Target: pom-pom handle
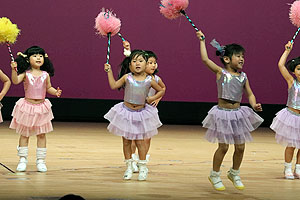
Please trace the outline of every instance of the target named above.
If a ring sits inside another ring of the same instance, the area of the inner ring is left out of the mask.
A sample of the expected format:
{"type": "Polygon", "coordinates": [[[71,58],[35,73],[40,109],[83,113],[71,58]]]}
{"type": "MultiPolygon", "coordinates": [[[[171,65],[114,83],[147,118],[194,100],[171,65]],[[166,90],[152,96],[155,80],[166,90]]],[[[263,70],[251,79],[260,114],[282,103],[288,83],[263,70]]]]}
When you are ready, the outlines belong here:
{"type": "Polygon", "coordinates": [[[122,36],[120,32],[117,33],[118,35],[122,40],[122,41],[126,41],[124,37],[122,36]]]}
{"type": "Polygon", "coordinates": [[[109,63],[110,53],[111,38],[111,33],[109,33],[107,34],[108,40],[108,44],[107,55],[107,59],[106,63],[108,64],[109,63]]]}
{"type": "Polygon", "coordinates": [[[300,26],[294,35],[292,40],[291,41],[292,45],[294,41],[298,34],[300,30],[300,26]]]}

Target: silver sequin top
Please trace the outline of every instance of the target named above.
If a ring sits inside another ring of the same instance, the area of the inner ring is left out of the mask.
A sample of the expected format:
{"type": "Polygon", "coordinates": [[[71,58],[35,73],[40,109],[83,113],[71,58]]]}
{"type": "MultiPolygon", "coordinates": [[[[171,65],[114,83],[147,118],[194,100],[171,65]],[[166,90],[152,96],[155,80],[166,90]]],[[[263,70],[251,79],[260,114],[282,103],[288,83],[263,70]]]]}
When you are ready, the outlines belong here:
{"type": "Polygon", "coordinates": [[[286,105],[289,107],[299,110],[300,110],[300,84],[295,78],[292,86],[292,87],[288,89],[288,100],[286,105]]]}
{"type": "Polygon", "coordinates": [[[222,74],[219,80],[217,80],[218,96],[218,98],[229,100],[237,102],[241,102],[242,98],[243,91],[247,78],[246,74],[243,72],[242,71],[240,75],[233,75],[224,69],[222,69],[222,74]]]}
{"type": "Polygon", "coordinates": [[[137,81],[133,78],[133,74],[132,73],[128,73],[128,74],[125,85],[125,90],[124,101],[134,104],[138,105],[142,105],[145,104],[145,101],[148,95],[151,84],[152,78],[151,76],[147,76],[144,81],[137,81]]]}
{"type": "MultiPolygon", "coordinates": [[[[149,91],[148,96],[154,96],[156,94],[156,90],[151,87],[149,91]]],[[[157,84],[159,81],[160,77],[156,75],[154,75],[154,79],[156,82],[157,84]]]]}

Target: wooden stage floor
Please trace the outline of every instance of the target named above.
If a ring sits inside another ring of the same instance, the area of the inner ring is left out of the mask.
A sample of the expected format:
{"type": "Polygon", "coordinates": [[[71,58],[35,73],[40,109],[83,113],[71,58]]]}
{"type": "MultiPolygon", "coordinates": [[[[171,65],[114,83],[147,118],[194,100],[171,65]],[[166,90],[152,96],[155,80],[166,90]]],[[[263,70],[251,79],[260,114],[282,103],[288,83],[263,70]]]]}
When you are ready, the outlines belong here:
{"type": "MultiPolygon", "coordinates": [[[[0,165],[0,200],[8,199],[15,200],[21,199],[28,200],[55,200],[64,195],[71,193],[79,195],[89,200],[107,199],[111,200],[116,199],[157,199],[161,200],[186,199],[192,200],[201,199],[232,199],[249,200],[282,199],[300,199],[300,180],[284,180],[283,175],[283,157],[284,147],[276,143],[273,132],[267,128],[260,128],[253,133],[254,142],[247,144],[244,159],[241,168],[241,176],[246,188],[242,191],[236,190],[226,176],[226,172],[231,166],[233,146],[231,146],[224,160],[222,168],[222,178],[227,190],[221,192],[215,191],[212,187],[207,178],[212,165],[212,157],[217,145],[207,142],[204,138],[205,129],[200,126],[165,125],[159,129],[159,134],[153,138],[150,152],[151,156],[148,164],[149,174],[147,181],[141,182],[137,180],[137,174],[134,174],[133,179],[125,182],[122,178],[125,167],[123,159],[121,138],[108,133],[106,129],[107,123],[54,122],[54,132],[47,135],[47,146],[48,150],[47,161],[48,173],[42,173],[36,172],[35,161],[36,137],[30,138],[29,151],[29,160],[27,172],[13,174],[0,165]]],[[[5,122],[0,125],[1,140],[0,153],[0,162],[15,170],[18,160],[16,153],[16,148],[18,141],[18,135],[12,130],[8,129],[9,122],[5,122]]]]}

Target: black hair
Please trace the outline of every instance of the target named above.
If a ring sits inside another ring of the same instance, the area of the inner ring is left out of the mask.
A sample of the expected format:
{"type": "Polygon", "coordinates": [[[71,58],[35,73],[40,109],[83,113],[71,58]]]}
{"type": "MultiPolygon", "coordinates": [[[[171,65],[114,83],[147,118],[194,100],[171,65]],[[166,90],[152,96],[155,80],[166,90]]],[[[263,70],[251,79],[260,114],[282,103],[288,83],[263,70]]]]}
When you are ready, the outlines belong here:
{"type": "Polygon", "coordinates": [[[233,43],[234,44],[229,44],[223,47],[222,50],[219,50],[219,48],[216,52],[216,55],[221,57],[220,58],[220,59],[223,64],[226,65],[225,61],[224,60],[224,56],[229,57],[231,60],[231,58],[234,54],[243,53],[244,55],[245,51],[245,50],[241,45],[233,43]]]}
{"type": "Polygon", "coordinates": [[[300,65],[300,57],[299,57],[292,59],[287,62],[287,68],[292,72],[294,72],[296,67],[296,66],[300,65]]]}
{"type": "MultiPolygon", "coordinates": [[[[120,71],[118,76],[118,80],[119,79],[124,75],[131,72],[129,67],[132,60],[133,59],[137,57],[141,56],[145,59],[146,63],[148,61],[148,57],[146,52],[143,50],[136,49],[131,52],[130,56],[125,58],[120,65],[120,71]]],[[[119,91],[121,88],[124,88],[124,86],[120,88],[119,87],[119,91]]]]}
{"type": "Polygon", "coordinates": [[[118,79],[119,79],[124,75],[131,72],[129,66],[130,66],[130,62],[131,62],[133,58],[135,58],[139,56],[142,56],[145,60],[147,62],[149,57],[148,57],[147,53],[143,50],[136,49],[131,52],[130,56],[125,58],[120,65],[121,68],[119,74],[118,79]]]}
{"type": "Polygon", "coordinates": [[[49,76],[54,76],[54,68],[52,63],[48,57],[46,55],[45,50],[38,46],[33,46],[29,48],[24,52],[22,54],[18,54],[18,56],[15,61],[17,62],[17,68],[18,74],[20,74],[30,69],[31,67],[29,61],[30,56],[31,56],[35,54],[39,54],[43,55],[44,59],[44,63],[41,67],[40,70],[42,70],[48,72],[49,76]]]}
{"type": "MultiPolygon", "coordinates": [[[[151,51],[146,51],[146,53],[148,57],[148,59],[153,57],[153,59],[154,57],[157,62],[157,57],[155,53],[151,51]]],[[[155,69],[155,70],[152,75],[156,75],[154,74],[158,73],[158,69],[155,69]]]]}

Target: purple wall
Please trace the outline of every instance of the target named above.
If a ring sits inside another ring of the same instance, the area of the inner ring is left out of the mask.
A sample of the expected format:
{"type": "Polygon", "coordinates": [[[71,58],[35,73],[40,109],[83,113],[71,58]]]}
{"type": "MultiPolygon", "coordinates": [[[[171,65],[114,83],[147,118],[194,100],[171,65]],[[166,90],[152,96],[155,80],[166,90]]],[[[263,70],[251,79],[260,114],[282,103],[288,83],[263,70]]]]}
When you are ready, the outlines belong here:
{"type": "MultiPolygon", "coordinates": [[[[94,19],[103,7],[112,9],[122,21],[121,34],[131,42],[132,48],[137,48],[154,51],[158,56],[160,75],[167,86],[167,92],[163,100],[172,101],[213,102],[217,100],[215,77],[201,62],[199,52],[199,43],[194,30],[187,20],[183,17],[173,20],[168,20],[161,15],[158,8],[159,0],[59,0],[1,0],[0,15],[7,17],[21,29],[21,33],[16,44],[12,46],[13,52],[23,51],[31,45],[38,45],[44,48],[54,63],[56,74],[51,80],[53,86],[63,88],[63,98],[122,99],[122,92],[113,91],[109,88],[106,74],[102,68],[106,60],[107,39],[95,34],[94,25],[94,19]]],[[[277,69],[277,63],[287,41],[291,39],[296,29],[290,22],[288,16],[291,0],[254,0],[250,1],[232,0],[191,0],[186,12],[195,23],[205,33],[208,43],[215,37],[221,44],[240,43],[246,50],[244,70],[248,75],[251,86],[259,103],[284,104],[287,97],[287,85],[277,69]]],[[[112,39],[111,54],[111,62],[116,76],[118,70],[117,65],[123,60],[121,39],[115,35],[112,39]]],[[[6,48],[3,44],[0,48],[0,68],[10,76],[10,58],[6,48]]],[[[8,96],[24,96],[22,84],[11,86],[8,96]]],[[[215,55],[215,49],[208,45],[208,51],[210,58],[220,64],[219,60],[215,55]]],[[[298,42],[300,45],[300,38],[297,38],[293,51],[290,58],[297,56],[298,42]]]]}

